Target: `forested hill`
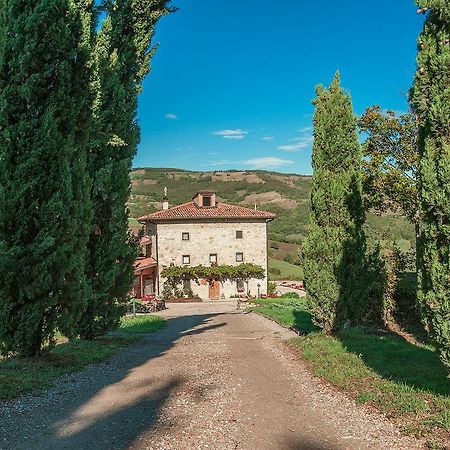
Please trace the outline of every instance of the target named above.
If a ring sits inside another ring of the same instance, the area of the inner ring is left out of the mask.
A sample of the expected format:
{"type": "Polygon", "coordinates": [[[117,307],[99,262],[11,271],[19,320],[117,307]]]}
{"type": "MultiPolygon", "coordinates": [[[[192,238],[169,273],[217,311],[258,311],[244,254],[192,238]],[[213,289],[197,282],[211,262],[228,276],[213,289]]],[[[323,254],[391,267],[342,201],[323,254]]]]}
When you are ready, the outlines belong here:
{"type": "MultiPolygon", "coordinates": [[[[269,225],[269,237],[275,241],[299,244],[307,232],[309,213],[309,200],[312,177],[265,171],[236,171],[194,172],[172,169],[162,169],[144,168],[134,170],[131,175],[132,181],[132,193],[129,204],[131,215],[135,218],[161,208],[164,187],[168,187],[170,206],[189,201],[197,190],[214,189],[222,201],[252,207],[256,204],[258,209],[276,212],[279,217],[269,225]]],[[[413,243],[414,235],[413,227],[402,217],[390,215],[380,217],[368,213],[368,232],[375,237],[390,241],[394,240],[399,241],[402,247],[407,248],[413,243]]]]}

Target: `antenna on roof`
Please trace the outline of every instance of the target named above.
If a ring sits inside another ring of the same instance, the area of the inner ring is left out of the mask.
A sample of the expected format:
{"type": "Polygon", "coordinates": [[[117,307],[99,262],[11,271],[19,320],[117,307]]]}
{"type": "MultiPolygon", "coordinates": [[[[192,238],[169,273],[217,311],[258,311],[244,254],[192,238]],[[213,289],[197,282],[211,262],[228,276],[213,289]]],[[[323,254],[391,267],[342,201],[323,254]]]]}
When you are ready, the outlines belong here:
{"type": "Polygon", "coordinates": [[[254,210],[257,211],[257,203],[255,203],[254,206],[254,210]]]}
{"type": "Polygon", "coordinates": [[[163,204],[162,206],[163,210],[168,210],[169,208],[168,191],[167,187],[164,188],[164,193],[163,204]]]}

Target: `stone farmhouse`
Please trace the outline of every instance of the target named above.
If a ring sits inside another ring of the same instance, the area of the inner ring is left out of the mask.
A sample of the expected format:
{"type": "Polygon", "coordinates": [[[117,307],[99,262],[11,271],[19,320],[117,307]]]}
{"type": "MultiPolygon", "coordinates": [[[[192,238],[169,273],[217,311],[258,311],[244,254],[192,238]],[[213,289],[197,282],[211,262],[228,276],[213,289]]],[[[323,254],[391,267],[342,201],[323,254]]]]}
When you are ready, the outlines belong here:
{"type": "MultiPolygon", "coordinates": [[[[276,217],[275,214],[220,202],[213,191],[199,191],[189,202],[169,208],[166,189],[162,210],[142,217],[138,220],[145,225],[146,235],[141,242],[145,256],[137,260],[135,267],[136,279],[134,290],[137,297],[150,294],[161,294],[165,280],[161,276],[161,271],[166,267],[172,265],[182,266],[187,265],[238,265],[242,263],[252,263],[265,268],[266,278],[262,280],[251,279],[248,284],[249,291],[254,295],[267,293],[268,254],[267,243],[267,224],[276,217]]],[[[186,292],[190,290],[204,300],[214,300],[227,299],[236,294],[243,294],[247,288],[243,281],[234,282],[228,281],[224,282],[200,280],[200,285],[194,282],[186,282],[180,288],[186,292]]]]}

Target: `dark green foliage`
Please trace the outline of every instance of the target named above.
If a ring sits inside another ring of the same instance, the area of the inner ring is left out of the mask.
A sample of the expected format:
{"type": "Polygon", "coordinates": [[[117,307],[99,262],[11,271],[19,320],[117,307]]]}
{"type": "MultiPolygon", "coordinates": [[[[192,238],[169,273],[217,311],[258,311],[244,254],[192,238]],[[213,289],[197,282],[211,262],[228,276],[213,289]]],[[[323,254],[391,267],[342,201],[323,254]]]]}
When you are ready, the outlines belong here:
{"type": "Polygon", "coordinates": [[[130,192],[130,170],[139,140],[139,127],[136,120],[137,100],[143,79],[148,72],[153,50],[150,46],[156,23],[161,17],[171,11],[167,6],[168,0],[119,0],[106,3],[107,17],[98,33],[94,51],[95,73],[93,86],[95,91],[93,133],[91,143],[89,167],[93,181],[92,196],[94,207],[94,227],[89,243],[89,263],[87,273],[91,283],[92,297],[77,329],[82,337],[90,339],[116,327],[125,309],[128,294],[134,277],[133,264],[137,254],[137,246],[128,230],[128,211],[126,207],[130,192]]]}
{"type": "Polygon", "coordinates": [[[308,237],[303,246],[305,284],[312,306],[312,312],[315,322],[328,333],[345,326],[348,322],[358,323],[365,311],[367,295],[362,277],[364,270],[365,236],[362,228],[365,220],[365,216],[362,200],[362,191],[360,169],[362,155],[356,131],[356,119],[353,112],[350,96],[341,90],[339,74],[337,74],[328,90],[319,85],[315,101],[313,161],[314,172],[311,199],[311,217],[308,237]]]}
{"type": "Polygon", "coordinates": [[[439,347],[442,360],[450,369],[450,188],[450,4],[442,0],[424,0],[419,2],[421,9],[427,16],[424,28],[418,40],[417,70],[411,99],[419,124],[419,148],[420,154],[419,193],[422,206],[423,224],[418,248],[420,266],[419,275],[419,299],[422,307],[424,323],[439,347]]]}
{"type": "Polygon", "coordinates": [[[365,278],[369,291],[369,303],[365,317],[366,321],[385,325],[393,321],[403,325],[411,325],[416,317],[416,296],[415,281],[405,275],[410,271],[415,270],[415,255],[413,251],[404,252],[395,243],[382,249],[378,241],[368,253],[365,278]],[[411,287],[407,284],[412,282],[411,287]]]}
{"type": "Polygon", "coordinates": [[[0,61],[2,58],[4,35],[5,28],[4,26],[6,17],[5,16],[6,9],[5,6],[5,0],[0,0],[0,61]]]}
{"type": "Polygon", "coordinates": [[[87,240],[90,229],[91,208],[88,196],[88,179],[86,175],[86,142],[89,129],[90,106],[89,95],[88,43],[92,22],[89,1],[44,0],[36,1],[10,0],[5,5],[0,67],[0,340],[2,353],[15,352],[26,355],[36,355],[44,342],[52,341],[57,327],[68,335],[72,335],[74,325],[86,303],[88,288],[84,273],[87,240]]]}

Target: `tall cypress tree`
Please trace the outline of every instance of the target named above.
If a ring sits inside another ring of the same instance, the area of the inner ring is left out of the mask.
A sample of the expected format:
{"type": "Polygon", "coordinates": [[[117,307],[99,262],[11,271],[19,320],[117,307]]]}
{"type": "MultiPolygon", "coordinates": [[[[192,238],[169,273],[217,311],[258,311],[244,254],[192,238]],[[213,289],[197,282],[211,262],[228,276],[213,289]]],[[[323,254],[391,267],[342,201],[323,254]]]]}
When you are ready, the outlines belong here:
{"type": "Polygon", "coordinates": [[[90,339],[118,325],[133,279],[133,264],[137,255],[137,248],[129,232],[127,203],[130,192],[130,171],[140,136],[139,128],[136,118],[138,96],[141,90],[143,80],[149,69],[150,61],[154,50],[151,46],[157,20],[173,10],[167,6],[170,0],[115,0],[108,4],[107,15],[98,34],[95,49],[95,67],[94,88],[96,95],[94,106],[94,132],[90,154],[89,168],[93,182],[92,193],[95,226],[89,242],[89,254],[88,277],[91,281],[92,297],[78,327],[81,336],[90,339]]]}
{"type": "Polygon", "coordinates": [[[0,0],[0,61],[2,58],[2,53],[4,38],[5,8],[5,0],[0,0]]]}
{"type": "Polygon", "coordinates": [[[438,345],[443,362],[450,368],[450,3],[442,0],[419,1],[421,11],[427,15],[423,30],[418,40],[417,70],[411,100],[417,114],[419,125],[419,146],[420,158],[419,181],[419,192],[422,208],[422,232],[419,241],[419,299],[422,309],[424,322],[438,345]]]}
{"type": "Polygon", "coordinates": [[[365,214],[363,206],[360,167],[362,156],[356,129],[356,118],[353,112],[350,94],[345,94],[340,85],[340,77],[338,72],[328,89],[319,86],[316,91],[314,122],[313,173],[310,226],[308,237],[303,246],[305,284],[312,306],[313,317],[316,323],[327,332],[332,332],[348,323],[357,323],[364,312],[366,295],[362,278],[364,264],[365,240],[362,228],[365,218],[365,214]]]}
{"type": "Polygon", "coordinates": [[[44,343],[52,340],[57,327],[70,336],[86,303],[88,287],[85,276],[86,245],[90,230],[91,208],[89,197],[89,185],[86,176],[86,146],[91,102],[89,98],[89,37],[93,27],[90,1],[81,0],[8,0],[5,4],[0,70],[0,344],[2,353],[15,352],[25,355],[36,355],[44,343]]]}

